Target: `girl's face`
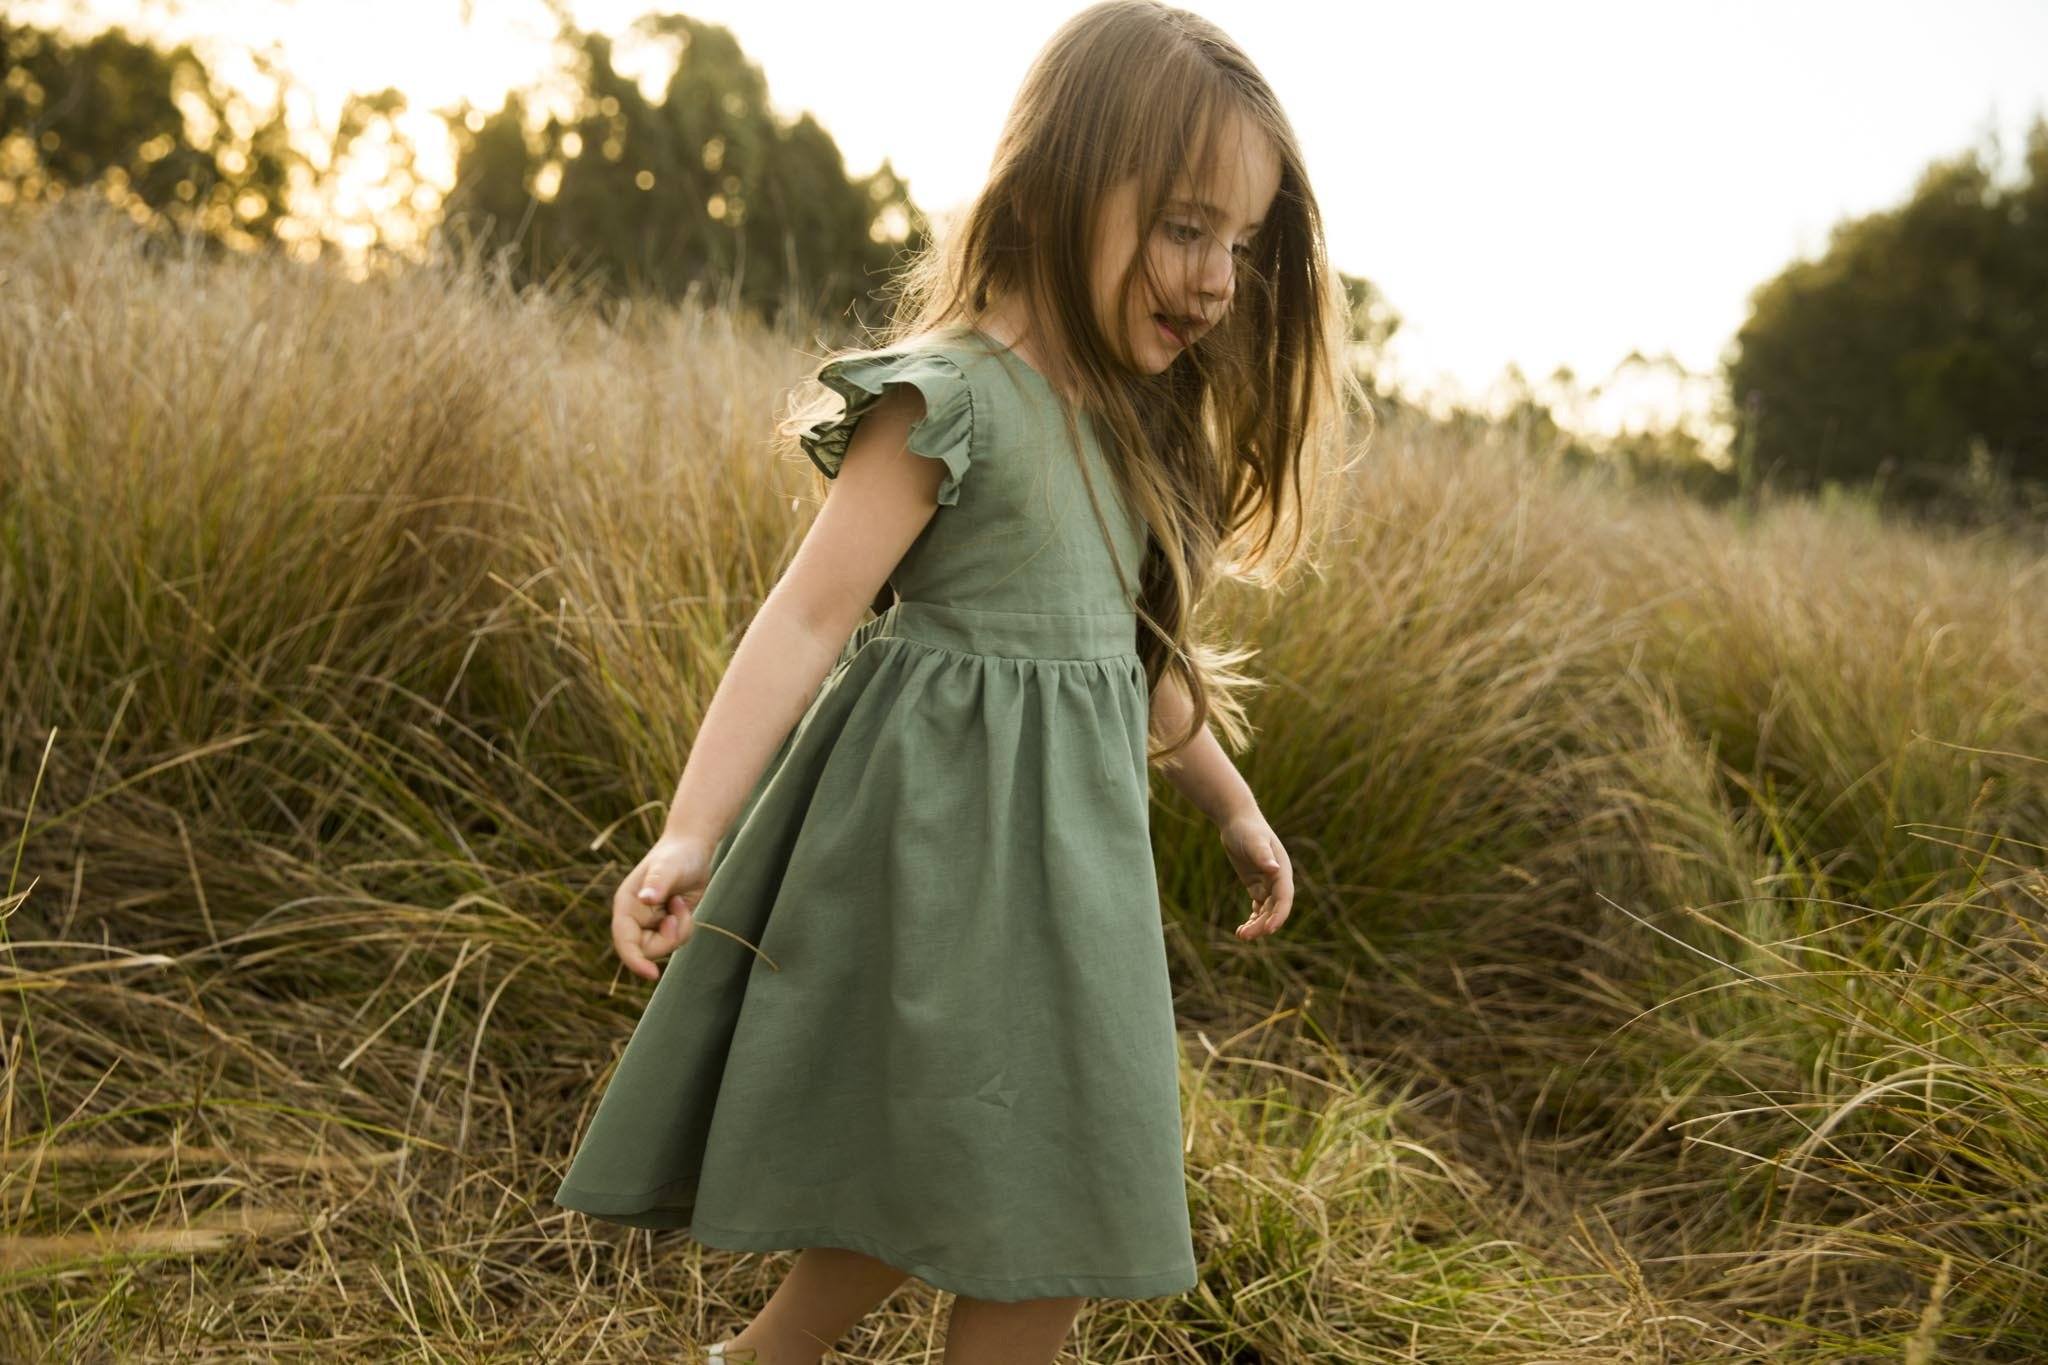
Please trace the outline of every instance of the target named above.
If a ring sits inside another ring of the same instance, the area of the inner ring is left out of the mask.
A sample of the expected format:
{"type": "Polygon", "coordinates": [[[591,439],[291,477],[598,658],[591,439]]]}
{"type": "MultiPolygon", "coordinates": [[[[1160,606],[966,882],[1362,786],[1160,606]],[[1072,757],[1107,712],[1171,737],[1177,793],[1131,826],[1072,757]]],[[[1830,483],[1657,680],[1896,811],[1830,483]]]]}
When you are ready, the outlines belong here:
{"type": "Polygon", "coordinates": [[[1191,188],[1185,180],[1176,185],[1159,220],[1141,231],[1136,219],[1136,182],[1126,180],[1106,200],[1098,228],[1099,249],[1092,269],[1095,313],[1106,335],[1123,338],[1123,348],[1137,369],[1148,374],[1160,373],[1224,316],[1234,296],[1236,275],[1278,192],[1282,171],[1270,138],[1237,115],[1221,141],[1224,153],[1215,180],[1191,188]],[[1142,251],[1156,289],[1140,266],[1123,318],[1115,320],[1117,279],[1142,251]]]}

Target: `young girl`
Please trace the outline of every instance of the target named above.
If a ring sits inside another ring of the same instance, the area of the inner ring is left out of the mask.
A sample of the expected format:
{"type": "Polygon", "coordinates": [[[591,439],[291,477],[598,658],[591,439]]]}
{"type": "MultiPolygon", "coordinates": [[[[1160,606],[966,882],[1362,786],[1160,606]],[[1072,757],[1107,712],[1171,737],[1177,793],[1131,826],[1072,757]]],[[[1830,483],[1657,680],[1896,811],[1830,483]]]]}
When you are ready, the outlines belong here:
{"type": "Polygon", "coordinates": [[[627,1226],[686,1229],[703,1244],[731,1250],[805,1249],[760,1314],[710,1360],[812,1363],[908,1275],[952,1293],[946,1362],[1051,1361],[1085,1298],[1177,1295],[1197,1283],[1182,1164],[1178,1045],[1148,827],[1151,762],[1210,819],[1253,904],[1239,939],[1271,935],[1291,912],[1290,859],[1209,724],[1243,747],[1244,654],[1198,642],[1190,623],[1218,574],[1300,559],[1302,482],[1337,439],[1342,315],[1296,139],[1267,85],[1232,40],[1196,15],[1149,0],[1108,0],[1069,19],[1035,60],[1004,129],[990,180],[953,233],[905,275],[890,345],[840,354],[816,370],[830,407],[797,413],[781,428],[833,482],[803,545],[752,621],[708,707],[660,838],[614,896],[613,943],[627,967],[657,982],[555,1200],[627,1226]]]}

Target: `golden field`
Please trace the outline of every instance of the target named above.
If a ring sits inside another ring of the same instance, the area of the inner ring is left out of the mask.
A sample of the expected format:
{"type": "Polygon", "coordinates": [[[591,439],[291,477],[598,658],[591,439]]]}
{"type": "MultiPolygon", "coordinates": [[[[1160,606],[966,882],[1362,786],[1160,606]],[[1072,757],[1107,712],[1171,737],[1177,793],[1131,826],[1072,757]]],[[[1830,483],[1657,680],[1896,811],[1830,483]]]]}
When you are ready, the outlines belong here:
{"type": "MultiPolygon", "coordinates": [[[[279,260],[146,249],[139,231],[81,197],[0,218],[0,833],[7,835],[0,1111],[0,1354],[61,1360],[678,1360],[752,1311],[787,1262],[589,1222],[548,1198],[648,988],[616,968],[605,929],[610,893],[657,829],[720,667],[801,534],[820,484],[768,441],[783,395],[815,365],[817,343],[708,306],[602,312],[565,292],[520,295],[463,261],[362,280],[279,260]]],[[[1386,422],[1336,490],[1340,516],[1320,572],[1271,597],[1235,588],[1216,616],[1258,647],[1257,741],[1240,761],[1297,867],[1295,914],[1272,939],[1233,940],[1242,897],[1208,827],[1159,779],[1154,832],[1183,1030],[1187,1179],[1204,1282],[1180,1300],[1091,1303],[1070,1341],[1076,1362],[2006,1360],[2048,1359],[2048,559],[2037,546],[1896,525],[1855,497],[1717,510],[1568,473],[1503,430],[1476,440],[1406,417],[1386,422]]],[[[836,1360],[936,1360],[944,1298],[913,1280],[841,1345],[836,1360]]]]}

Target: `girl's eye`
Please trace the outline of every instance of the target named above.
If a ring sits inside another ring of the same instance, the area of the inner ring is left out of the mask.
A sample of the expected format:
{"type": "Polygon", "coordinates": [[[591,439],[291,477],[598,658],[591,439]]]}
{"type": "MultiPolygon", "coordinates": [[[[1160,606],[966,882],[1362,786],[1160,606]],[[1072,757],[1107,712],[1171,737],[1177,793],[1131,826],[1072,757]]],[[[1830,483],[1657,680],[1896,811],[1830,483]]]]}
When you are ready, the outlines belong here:
{"type": "MultiPolygon", "coordinates": [[[[1192,245],[1205,235],[1203,228],[1186,224],[1169,222],[1165,224],[1171,240],[1178,245],[1192,245]]],[[[1252,255],[1252,246],[1248,243],[1233,248],[1233,256],[1240,261],[1248,261],[1252,255]]]]}

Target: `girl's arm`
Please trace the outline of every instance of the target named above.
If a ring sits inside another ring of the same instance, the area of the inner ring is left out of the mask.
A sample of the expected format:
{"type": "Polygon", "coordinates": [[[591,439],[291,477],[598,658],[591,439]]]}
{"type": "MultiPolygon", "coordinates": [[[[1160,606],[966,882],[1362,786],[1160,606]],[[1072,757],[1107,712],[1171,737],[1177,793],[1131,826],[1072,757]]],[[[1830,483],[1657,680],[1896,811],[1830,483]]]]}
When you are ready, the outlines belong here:
{"type": "MultiPolygon", "coordinates": [[[[1258,806],[1252,791],[1206,725],[1198,736],[1172,758],[1161,763],[1161,769],[1177,789],[1219,827],[1245,813],[1257,814],[1258,806]]],[[[1152,728],[1154,735],[1177,734],[1183,728],[1191,703],[1178,677],[1168,673],[1153,690],[1151,706],[1152,728]]]]}
{"type": "MultiPolygon", "coordinates": [[[[1160,767],[1176,788],[1217,825],[1225,850],[1253,902],[1253,915],[1234,931],[1242,940],[1251,940],[1280,928],[1291,912],[1293,885],[1290,857],[1261,812],[1252,791],[1206,724],[1197,737],[1160,767]]],[[[1153,732],[1163,735],[1180,733],[1192,703],[1179,679],[1169,673],[1152,692],[1151,712],[1153,732]]]]}
{"type": "Polygon", "coordinates": [[[811,701],[887,576],[934,514],[945,465],[907,450],[909,429],[926,412],[923,397],[913,385],[892,384],[857,424],[827,496],[794,557],[751,620],[705,711],[659,838],[613,894],[612,935],[615,950],[629,970],[653,980],[660,973],[655,960],[673,952],[692,932],[694,909],[708,884],[711,856],[760,776],[811,701]]]}
{"type": "Polygon", "coordinates": [[[946,467],[907,449],[909,427],[924,415],[924,400],[915,386],[895,383],[858,423],[823,505],[786,569],[749,624],[706,709],[665,822],[664,836],[691,839],[709,848],[722,837],[775,752],[802,715],[883,583],[937,509],[936,493],[946,467]]]}

